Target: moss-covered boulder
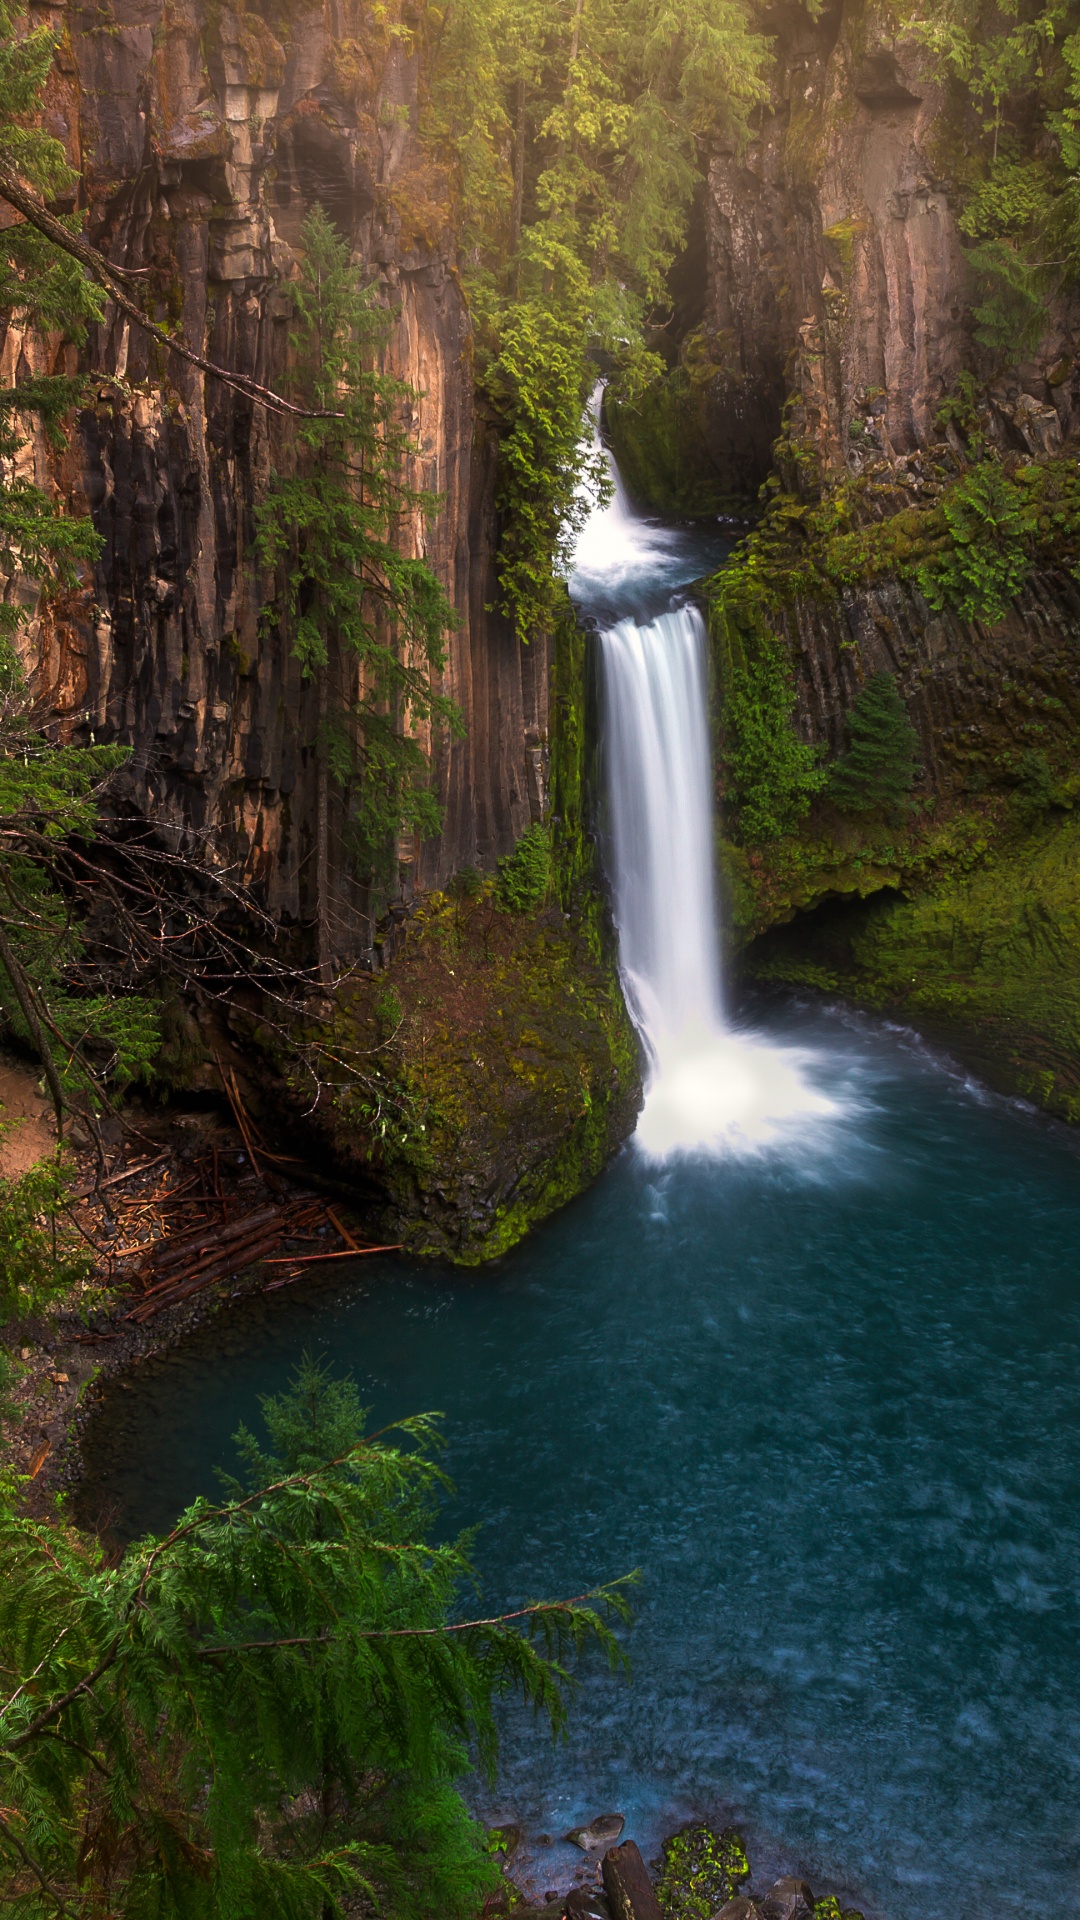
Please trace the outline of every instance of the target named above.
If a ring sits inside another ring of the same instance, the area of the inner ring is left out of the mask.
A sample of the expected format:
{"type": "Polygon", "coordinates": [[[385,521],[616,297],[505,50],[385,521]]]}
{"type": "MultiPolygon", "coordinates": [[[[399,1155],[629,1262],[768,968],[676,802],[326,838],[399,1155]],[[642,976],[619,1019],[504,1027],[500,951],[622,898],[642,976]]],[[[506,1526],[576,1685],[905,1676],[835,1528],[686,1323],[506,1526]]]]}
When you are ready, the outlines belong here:
{"type": "Polygon", "coordinates": [[[412,1253],[474,1266],[504,1254],[538,1222],[586,1188],[633,1127],[642,1096],[637,1045],[613,963],[586,925],[552,905],[530,913],[506,911],[489,882],[452,896],[429,894],[411,920],[404,949],[390,969],[339,986],[332,1009],[296,1036],[293,1056],[278,1054],[275,1097],[261,1093],[260,1125],[288,1116],[290,1137],[327,1173],[368,1201],[380,1232],[412,1253]]]}
{"type": "Polygon", "coordinates": [[[663,1843],[657,1892],[667,1920],[711,1920],[749,1877],[750,1870],[744,1843],[733,1827],[718,1832],[705,1823],[686,1827],[663,1843]]]}

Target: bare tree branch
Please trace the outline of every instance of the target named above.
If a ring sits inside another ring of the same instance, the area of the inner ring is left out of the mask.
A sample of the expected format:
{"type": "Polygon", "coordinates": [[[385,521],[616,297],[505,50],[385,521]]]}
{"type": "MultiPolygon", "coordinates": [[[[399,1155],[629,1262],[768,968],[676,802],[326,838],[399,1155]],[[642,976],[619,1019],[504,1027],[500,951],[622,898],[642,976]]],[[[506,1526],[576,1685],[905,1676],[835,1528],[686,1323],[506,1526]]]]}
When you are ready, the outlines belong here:
{"type": "Polygon", "coordinates": [[[128,277],[124,269],[117,267],[81,236],[72,233],[8,168],[0,164],[0,196],[58,248],[80,263],[105,289],[121,311],[162,346],[240,394],[282,414],[298,418],[343,418],[333,411],[307,409],[290,402],[245,374],[221,367],[176,340],[143,313],[124,288],[123,280],[128,277]]]}

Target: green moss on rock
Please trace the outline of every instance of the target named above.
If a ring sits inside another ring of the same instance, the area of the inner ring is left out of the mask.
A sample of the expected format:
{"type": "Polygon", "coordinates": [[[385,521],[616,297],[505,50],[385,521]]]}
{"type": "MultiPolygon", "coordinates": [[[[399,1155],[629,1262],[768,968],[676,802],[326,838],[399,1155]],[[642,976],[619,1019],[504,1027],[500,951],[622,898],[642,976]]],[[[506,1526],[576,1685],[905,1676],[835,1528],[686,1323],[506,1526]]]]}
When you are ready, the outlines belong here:
{"type": "MultiPolygon", "coordinates": [[[[680,366],[632,398],[623,399],[609,390],[605,405],[605,424],[612,449],[627,491],[646,510],[674,518],[707,518],[738,510],[746,503],[727,488],[710,452],[706,435],[707,376],[696,378],[690,369],[680,366]]],[[[703,370],[705,375],[718,371],[712,367],[703,370]]]]}
{"type": "MultiPolygon", "coordinates": [[[[612,960],[594,953],[587,923],[552,904],[533,914],[505,912],[490,881],[477,892],[428,895],[412,919],[404,951],[388,973],[358,977],[340,990],[330,1013],[301,1037],[324,1083],[312,1109],[309,1076],[295,1067],[280,1089],[280,1105],[305,1135],[308,1153],[341,1183],[371,1197],[383,1235],[415,1254],[475,1266],[504,1254],[541,1220],[585,1189],[633,1126],[642,1095],[637,1045],[612,960]]],[[[273,1104],[263,1101],[259,1119],[264,1125],[273,1104]]]]}
{"type": "Polygon", "coordinates": [[[744,1843],[735,1829],[729,1827],[719,1832],[704,1824],[687,1826],[664,1842],[657,1895],[667,1920],[710,1920],[735,1894],[738,1888],[749,1876],[750,1870],[744,1843]]]}
{"type": "Polygon", "coordinates": [[[982,855],[971,869],[949,871],[914,898],[886,890],[858,905],[836,905],[768,934],[752,951],[749,964],[758,978],[837,990],[864,1004],[896,1011],[952,1046],[992,1084],[1023,1095],[1068,1121],[1080,1122],[1080,824],[1072,815],[984,842],[982,855]]]}

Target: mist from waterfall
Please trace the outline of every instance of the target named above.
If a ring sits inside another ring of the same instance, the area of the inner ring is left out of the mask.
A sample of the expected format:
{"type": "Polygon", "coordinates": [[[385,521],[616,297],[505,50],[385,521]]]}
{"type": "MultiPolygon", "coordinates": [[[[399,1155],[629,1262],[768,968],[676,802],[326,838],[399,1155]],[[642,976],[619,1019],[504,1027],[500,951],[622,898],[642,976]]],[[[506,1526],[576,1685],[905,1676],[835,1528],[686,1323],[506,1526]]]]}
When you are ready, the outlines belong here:
{"type": "Polygon", "coordinates": [[[657,1160],[677,1151],[735,1151],[758,1147],[802,1129],[798,1123],[837,1112],[835,1101],[808,1084],[811,1057],[800,1049],[781,1049],[727,1023],[723,1005],[714,874],[712,766],[704,622],[701,613],[679,590],[701,570],[700,547],[689,533],[648,522],[635,512],[599,436],[600,388],[591,406],[595,447],[603,452],[611,477],[611,497],[596,501],[577,539],[571,593],[599,621],[602,662],[603,750],[610,810],[609,859],[624,992],[647,1055],[646,1096],[636,1135],[639,1146],[657,1160]]]}

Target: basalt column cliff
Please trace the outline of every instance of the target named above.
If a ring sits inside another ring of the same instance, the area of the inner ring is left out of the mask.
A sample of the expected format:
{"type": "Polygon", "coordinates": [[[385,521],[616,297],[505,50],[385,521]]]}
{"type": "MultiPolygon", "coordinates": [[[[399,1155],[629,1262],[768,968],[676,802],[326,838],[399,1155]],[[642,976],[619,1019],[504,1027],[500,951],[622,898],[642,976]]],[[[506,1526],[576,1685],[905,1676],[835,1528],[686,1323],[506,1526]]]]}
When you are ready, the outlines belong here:
{"type": "MultiPolygon", "coordinates": [[[[82,172],[90,238],[121,267],[175,335],[206,358],[280,388],[287,370],[291,305],[281,286],[294,271],[301,219],[316,200],[327,210],[394,314],[386,365],[414,390],[415,486],[443,496],[440,512],[400,536],[431,562],[459,613],[442,686],[462,711],[464,736],[434,741],[435,778],[446,813],[438,841],[398,848],[406,881],[432,886],[469,861],[491,864],[544,809],[548,661],[543,641],[525,648],[493,611],[493,440],[473,401],[469,314],[455,274],[449,185],[415,137],[418,61],[362,7],[285,12],[275,33],[257,12],[122,0],[115,8],[56,15],[65,35],[50,90],[49,122],[82,172]]],[[[174,833],[177,843],[208,842],[275,915],[297,920],[310,911],[315,703],[297,665],[259,618],[270,587],[252,561],[252,510],[293,429],[173,355],[160,382],[161,352],[122,317],[92,338],[88,363],[109,377],[96,407],[84,411],[58,479],[75,509],[87,506],[106,542],[94,582],[52,614],[40,635],[35,691],[58,717],[135,748],[123,785],[123,802],[174,833]]],[[[333,819],[336,918],[356,951],[370,942],[367,891],[352,878],[333,819]]],[[[8,333],[5,367],[10,377],[31,343],[8,333]]]]}

